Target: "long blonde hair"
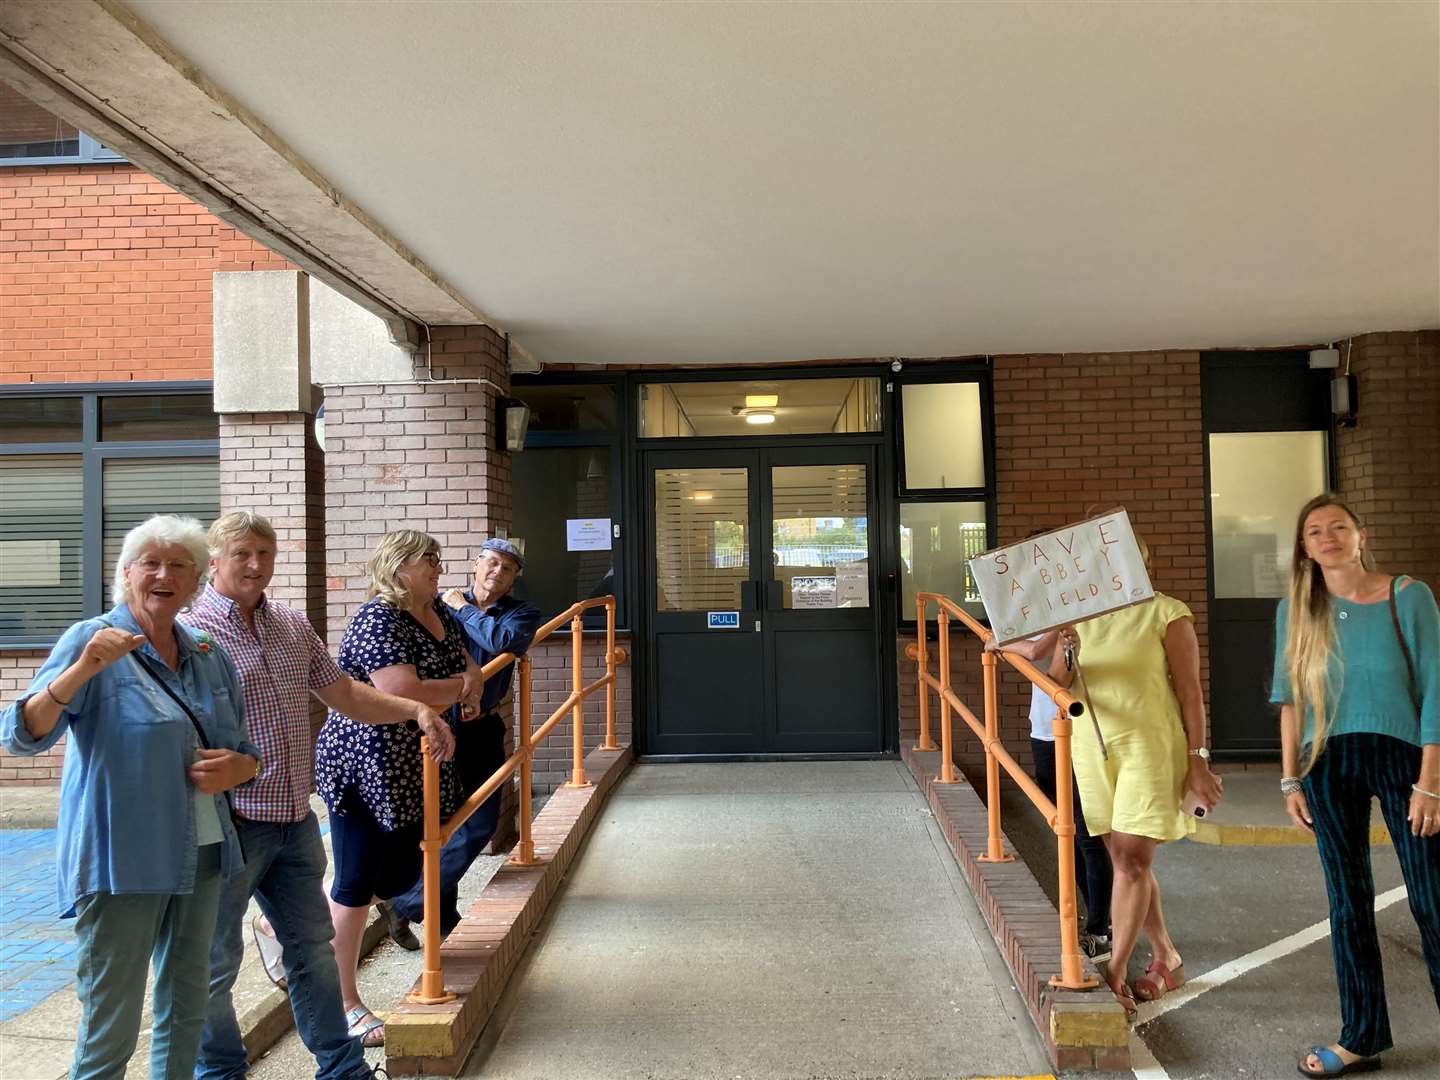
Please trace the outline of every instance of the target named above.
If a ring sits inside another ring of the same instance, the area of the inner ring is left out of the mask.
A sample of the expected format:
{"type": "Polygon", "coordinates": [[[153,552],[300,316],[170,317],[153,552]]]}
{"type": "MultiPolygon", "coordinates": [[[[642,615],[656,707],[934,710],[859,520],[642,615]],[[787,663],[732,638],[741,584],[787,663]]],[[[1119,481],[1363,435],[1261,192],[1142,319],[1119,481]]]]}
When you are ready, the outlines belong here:
{"type": "MultiPolygon", "coordinates": [[[[1288,598],[1288,616],[1285,649],[1286,670],[1289,677],[1297,740],[1303,736],[1307,706],[1314,716],[1312,739],[1301,767],[1301,776],[1308,774],[1324,747],[1330,724],[1331,695],[1338,697],[1340,686],[1329,686],[1328,674],[1330,661],[1336,647],[1334,624],[1331,615],[1331,599],[1321,568],[1308,557],[1305,550],[1304,529],[1308,515],[1319,509],[1333,506],[1344,512],[1359,530],[1365,528],[1358,515],[1335,495],[1327,493],[1313,498],[1302,507],[1297,519],[1288,598]]],[[[1362,567],[1369,572],[1375,568],[1369,550],[1362,547],[1360,554],[1362,567]]]]}

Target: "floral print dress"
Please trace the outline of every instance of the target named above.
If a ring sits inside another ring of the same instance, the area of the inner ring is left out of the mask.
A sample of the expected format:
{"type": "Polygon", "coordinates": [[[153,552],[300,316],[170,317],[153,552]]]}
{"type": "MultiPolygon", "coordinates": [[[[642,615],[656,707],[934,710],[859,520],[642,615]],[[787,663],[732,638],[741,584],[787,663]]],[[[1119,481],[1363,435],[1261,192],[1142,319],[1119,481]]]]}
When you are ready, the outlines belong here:
{"type": "MultiPolygon", "coordinates": [[[[423,768],[419,732],[413,724],[368,725],[331,710],[318,736],[315,761],[316,788],[332,815],[339,812],[346,793],[353,790],[386,833],[423,821],[423,768]]],[[[444,640],[437,640],[410,614],[379,599],[369,600],[357,611],[346,628],[339,651],[339,665],[348,676],[372,686],[370,673],[394,665],[414,665],[420,680],[458,677],[466,669],[465,634],[450,610],[437,597],[433,606],[445,629],[444,640]]],[[[452,761],[440,764],[441,820],[457,808],[459,788],[452,761]]],[[[452,711],[447,718],[453,730],[457,725],[452,711]]]]}

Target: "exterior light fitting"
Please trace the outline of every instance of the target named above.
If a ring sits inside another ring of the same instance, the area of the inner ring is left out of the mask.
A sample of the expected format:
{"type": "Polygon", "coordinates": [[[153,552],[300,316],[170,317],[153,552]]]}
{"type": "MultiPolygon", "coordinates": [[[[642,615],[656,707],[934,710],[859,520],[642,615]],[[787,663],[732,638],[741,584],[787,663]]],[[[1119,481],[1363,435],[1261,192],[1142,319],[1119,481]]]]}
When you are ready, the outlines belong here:
{"type": "Polygon", "coordinates": [[[521,400],[509,397],[501,397],[496,400],[499,417],[500,448],[515,453],[523,450],[531,416],[531,409],[521,400]]]}

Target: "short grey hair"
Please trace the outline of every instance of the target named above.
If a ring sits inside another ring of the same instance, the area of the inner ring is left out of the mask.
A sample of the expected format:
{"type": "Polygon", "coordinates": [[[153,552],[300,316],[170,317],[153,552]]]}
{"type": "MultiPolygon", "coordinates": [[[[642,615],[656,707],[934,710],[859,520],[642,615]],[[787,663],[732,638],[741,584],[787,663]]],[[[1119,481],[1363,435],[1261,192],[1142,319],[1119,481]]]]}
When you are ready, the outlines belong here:
{"type": "MultiPolygon", "coordinates": [[[[154,515],[132,529],[126,534],[115,569],[112,591],[112,603],[128,603],[130,598],[124,572],[146,549],[154,545],[181,545],[188,551],[198,571],[197,594],[208,578],[209,549],[205,527],[193,517],[170,515],[154,515]]],[[[183,606],[187,606],[195,598],[193,594],[185,599],[183,606]]]]}

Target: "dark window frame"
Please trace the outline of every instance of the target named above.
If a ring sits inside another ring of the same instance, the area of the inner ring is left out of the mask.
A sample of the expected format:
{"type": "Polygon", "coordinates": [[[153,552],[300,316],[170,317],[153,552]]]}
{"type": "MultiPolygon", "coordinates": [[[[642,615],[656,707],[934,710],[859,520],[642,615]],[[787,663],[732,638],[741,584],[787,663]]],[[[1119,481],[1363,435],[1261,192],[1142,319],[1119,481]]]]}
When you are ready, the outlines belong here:
{"type": "MultiPolygon", "coordinates": [[[[71,455],[81,458],[83,479],[82,610],[75,615],[75,621],[96,616],[109,609],[110,567],[103,566],[103,470],[106,460],[187,457],[215,457],[218,468],[219,440],[165,440],[101,442],[98,436],[101,397],[171,395],[210,395],[213,391],[212,383],[200,381],[144,383],[34,384],[3,389],[0,397],[79,397],[82,401],[82,438],[73,441],[0,444],[0,458],[71,455]]],[[[58,635],[0,636],[0,650],[51,648],[58,639],[58,635]]]]}
{"type": "MultiPolygon", "coordinates": [[[[624,467],[626,456],[626,431],[633,418],[625,377],[621,374],[567,372],[543,375],[513,375],[510,394],[524,402],[526,386],[608,385],[615,396],[616,420],[613,430],[528,431],[522,453],[552,449],[607,448],[611,470],[610,517],[613,526],[620,526],[620,537],[612,537],[613,591],[616,598],[616,631],[630,633],[631,627],[625,589],[628,577],[628,534],[623,520],[627,480],[624,467]]],[[[584,633],[604,633],[604,620],[592,614],[586,622],[584,633]]],[[[556,634],[569,634],[569,624],[556,630],[556,634]]],[[[541,612],[544,617],[552,617],[557,612],[541,612]]],[[[512,505],[516,496],[512,490],[512,505]]]]}
{"type": "MultiPolygon", "coordinates": [[[[983,366],[975,363],[925,365],[897,374],[891,379],[894,416],[894,484],[896,508],[894,520],[897,626],[902,633],[915,633],[917,625],[913,608],[906,609],[903,592],[898,583],[901,572],[899,527],[902,507],[907,504],[967,502],[981,503],[985,506],[987,551],[994,547],[997,533],[998,501],[996,485],[994,391],[993,369],[987,361],[983,366]],[[980,384],[981,447],[984,458],[984,487],[908,488],[905,482],[905,437],[903,390],[905,386],[946,385],[969,382],[980,384]]],[[[976,617],[988,625],[983,610],[976,617]]]]}

